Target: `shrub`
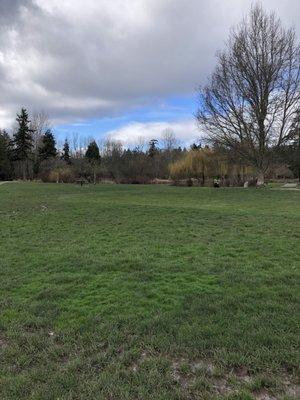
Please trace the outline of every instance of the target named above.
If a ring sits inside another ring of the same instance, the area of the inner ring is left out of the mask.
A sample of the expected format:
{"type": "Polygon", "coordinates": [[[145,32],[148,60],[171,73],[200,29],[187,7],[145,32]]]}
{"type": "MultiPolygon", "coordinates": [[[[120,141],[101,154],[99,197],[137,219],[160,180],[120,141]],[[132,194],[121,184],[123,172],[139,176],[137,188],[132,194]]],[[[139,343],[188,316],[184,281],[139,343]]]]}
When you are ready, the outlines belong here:
{"type": "Polygon", "coordinates": [[[48,182],[52,182],[71,183],[75,181],[75,176],[71,168],[66,166],[67,167],[57,168],[55,169],[50,172],[48,176],[48,182]]]}

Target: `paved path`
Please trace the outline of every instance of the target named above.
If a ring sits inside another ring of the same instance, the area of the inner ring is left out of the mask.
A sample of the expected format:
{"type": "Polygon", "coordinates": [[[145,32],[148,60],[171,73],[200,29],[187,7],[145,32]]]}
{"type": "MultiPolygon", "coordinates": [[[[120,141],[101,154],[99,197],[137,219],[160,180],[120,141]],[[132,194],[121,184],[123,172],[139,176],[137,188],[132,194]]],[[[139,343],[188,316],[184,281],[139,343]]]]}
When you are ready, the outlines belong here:
{"type": "Polygon", "coordinates": [[[14,183],[17,181],[0,181],[0,185],[7,184],[5,183],[10,183],[14,182],[14,183]]]}
{"type": "Polygon", "coordinates": [[[275,190],[288,191],[299,191],[300,193],[300,188],[290,188],[278,187],[276,188],[271,188],[271,190],[275,190]]]}
{"type": "Polygon", "coordinates": [[[287,183],[283,185],[282,188],[286,188],[290,189],[293,188],[297,188],[298,184],[296,183],[287,183]]]}

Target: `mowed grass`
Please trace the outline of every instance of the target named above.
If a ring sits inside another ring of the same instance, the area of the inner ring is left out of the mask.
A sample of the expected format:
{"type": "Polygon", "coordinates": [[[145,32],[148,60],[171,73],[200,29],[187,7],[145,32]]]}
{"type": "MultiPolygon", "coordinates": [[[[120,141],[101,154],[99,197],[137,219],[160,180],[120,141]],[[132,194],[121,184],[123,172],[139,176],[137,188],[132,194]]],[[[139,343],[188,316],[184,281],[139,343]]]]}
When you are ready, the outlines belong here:
{"type": "Polygon", "coordinates": [[[229,399],[289,399],[298,397],[299,334],[300,192],[262,189],[224,189],[113,185],[83,186],[69,185],[8,183],[0,187],[0,311],[0,399],[7,399],[229,399]]]}

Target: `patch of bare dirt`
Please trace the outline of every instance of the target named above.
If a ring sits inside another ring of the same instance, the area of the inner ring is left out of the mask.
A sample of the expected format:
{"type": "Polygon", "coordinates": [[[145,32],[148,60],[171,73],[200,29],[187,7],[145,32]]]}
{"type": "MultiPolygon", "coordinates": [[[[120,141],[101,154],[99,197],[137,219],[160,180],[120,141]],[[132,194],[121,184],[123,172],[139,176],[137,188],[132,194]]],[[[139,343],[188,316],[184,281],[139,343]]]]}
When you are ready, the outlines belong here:
{"type": "Polygon", "coordinates": [[[1,350],[7,348],[8,346],[8,341],[2,336],[0,336],[0,348],[1,350]]]}
{"type": "MultiPolygon", "coordinates": [[[[202,370],[208,382],[212,388],[214,393],[219,396],[226,396],[234,393],[238,393],[238,388],[247,388],[254,381],[255,377],[249,373],[247,366],[241,366],[229,372],[218,376],[216,367],[212,362],[205,360],[190,361],[184,358],[176,359],[171,362],[171,375],[173,379],[185,388],[192,386],[196,381],[196,372],[202,370]],[[183,365],[189,365],[190,373],[184,375],[181,371],[183,365]]],[[[300,385],[295,384],[288,376],[281,375],[280,385],[282,386],[282,392],[280,396],[275,395],[271,393],[266,389],[263,389],[256,393],[252,391],[252,396],[257,400],[279,400],[286,396],[288,396],[293,399],[300,399],[300,385]]]]}
{"type": "Polygon", "coordinates": [[[183,388],[187,388],[193,386],[196,382],[196,374],[198,371],[202,371],[211,387],[214,393],[218,395],[223,396],[231,394],[234,390],[229,384],[225,377],[219,377],[214,375],[216,371],[215,366],[211,362],[204,360],[190,361],[186,359],[182,358],[171,361],[171,376],[173,380],[179,383],[183,388]],[[189,365],[190,373],[182,373],[182,366],[189,365]]]}
{"type": "MultiPolygon", "coordinates": [[[[186,358],[171,358],[167,356],[170,362],[170,376],[172,380],[180,385],[184,389],[188,389],[194,386],[197,382],[197,377],[202,375],[208,385],[210,391],[215,395],[222,398],[235,393],[238,394],[241,389],[251,390],[251,383],[255,381],[256,376],[251,374],[246,366],[240,366],[230,371],[222,373],[210,360],[190,360],[186,358]]],[[[280,394],[276,395],[267,389],[262,389],[256,392],[252,390],[251,394],[255,400],[280,400],[287,396],[292,399],[300,399],[300,385],[295,384],[290,376],[282,374],[280,380],[278,377],[281,389],[280,394]]],[[[136,374],[141,364],[151,355],[143,351],[137,361],[130,366],[131,370],[136,374]]]]}
{"type": "Polygon", "coordinates": [[[254,396],[256,400],[277,400],[277,398],[270,395],[268,393],[266,390],[261,391],[259,394],[254,395],[254,396]]]}
{"type": "Polygon", "coordinates": [[[142,352],[140,357],[136,362],[132,364],[131,368],[134,373],[136,373],[138,370],[140,364],[147,358],[147,354],[146,352],[142,352]]]}
{"type": "Polygon", "coordinates": [[[288,377],[285,377],[282,383],[283,383],[284,389],[286,395],[293,398],[298,399],[300,398],[300,385],[292,382],[288,377]]]}

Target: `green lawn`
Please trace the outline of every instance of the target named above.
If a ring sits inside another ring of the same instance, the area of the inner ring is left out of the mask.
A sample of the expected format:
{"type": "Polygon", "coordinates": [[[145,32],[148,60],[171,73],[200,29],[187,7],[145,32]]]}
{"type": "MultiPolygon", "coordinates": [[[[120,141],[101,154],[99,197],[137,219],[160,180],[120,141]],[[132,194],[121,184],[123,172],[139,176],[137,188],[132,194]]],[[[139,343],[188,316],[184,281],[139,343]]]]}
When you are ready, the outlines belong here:
{"type": "Polygon", "coordinates": [[[121,399],[161,400],[176,399],[290,399],[300,397],[296,378],[299,371],[299,332],[300,192],[262,189],[222,189],[152,186],[104,185],[91,186],[10,183],[0,186],[0,399],[121,399]]]}

